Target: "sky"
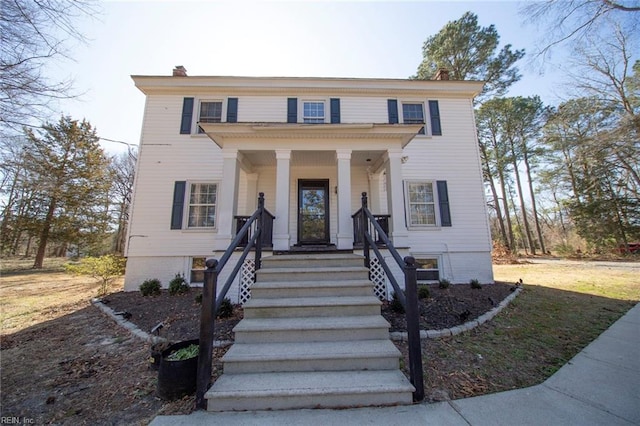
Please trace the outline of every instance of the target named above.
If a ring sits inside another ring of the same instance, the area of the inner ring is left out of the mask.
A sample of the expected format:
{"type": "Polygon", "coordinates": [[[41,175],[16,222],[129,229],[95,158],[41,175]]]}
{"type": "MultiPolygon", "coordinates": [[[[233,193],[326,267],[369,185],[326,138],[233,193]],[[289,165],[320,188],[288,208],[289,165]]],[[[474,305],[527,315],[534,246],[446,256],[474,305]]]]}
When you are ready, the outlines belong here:
{"type": "MultiPolygon", "coordinates": [[[[518,13],[521,3],[513,1],[436,1],[386,2],[300,1],[278,2],[256,1],[112,1],[103,3],[101,13],[93,18],[87,17],[77,22],[78,28],[87,38],[87,43],[74,45],[70,53],[75,61],[59,64],[53,75],[73,78],[79,98],[60,103],[60,113],[90,121],[101,137],[134,145],[139,143],[145,97],[134,85],[130,75],[170,75],[174,66],[182,64],[190,75],[347,77],[406,78],[414,74],[422,58],[422,45],[428,37],[437,33],[447,22],[458,19],[468,10],[477,14],[480,26],[495,25],[502,45],[511,44],[513,49],[534,50],[538,35],[535,27],[523,24],[524,18],[518,13]]],[[[541,67],[525,58],[517,63],[523,77],[509,92],[510,96],[539,94],[547,104],[557,103],[560,74],[549,65],[541,75],[541,67]]],[[[103,147],[110,153],[125,152],[128,146],[104,140],[103,147]]]]}

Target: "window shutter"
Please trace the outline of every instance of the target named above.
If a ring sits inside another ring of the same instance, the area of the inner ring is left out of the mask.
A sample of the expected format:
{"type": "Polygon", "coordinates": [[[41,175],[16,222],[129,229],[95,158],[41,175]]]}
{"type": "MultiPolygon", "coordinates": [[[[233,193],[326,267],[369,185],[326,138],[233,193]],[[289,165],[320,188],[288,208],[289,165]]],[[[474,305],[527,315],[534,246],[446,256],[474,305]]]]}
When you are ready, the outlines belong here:
{"type": "Polygon", "coordinates": [[[176,181],[174,184],[173,202],[172,207],[171,221],[171,225],[170,229],[181,229],[182,227],[184,204],[185,199],[186,181],[176,181]]]}
{"type": "Polygon", "coordinates": [[[331,121],[329,121],[333,124],[338,124],[341,122],[340,105],[340,99],[338,98],[331,98],[330,101],[330,107],[331,121]]]}
{"type": "Polygon", "coordinates": [[[288,98],[287,101],[287,123],[297,123],[297,98],[288,98]]]}
{"type": "Polygon", "coordinates": [[[399,123],[398,112],[398,103],[396,99],[388,99],[388,112],[389,124],[395,124],[399,123]]]}
{"type": "Polygon", "coordinates": [[[430,114],[431,124],[432,135],[442,136],[439,108],[438,101],[431,100],[428,102],[429,106],[429,110],[430,114]]]}
{"type": "Polygon", "coordinates": [[[183,101],[182,117],[181,119],[180,134],[191,134],[191,127],[193,112],[194,98],[184,98],[183,101]]]}
{"type": "Polygon", "coordinates": [[[237,123],[238,117],[238,111],[237,113],[238,105],[238,98],[228,98],[227,103],[227,115],[226,122],[231,123],[237,123]]]}
{"type": "Polygon", "coordinates": [[[447,182],[445,181],[437,181],[437,188],[439,204],[440,212],[441,226],[446,227],[452,227],[450,207],[448,197],[447,182]]]}

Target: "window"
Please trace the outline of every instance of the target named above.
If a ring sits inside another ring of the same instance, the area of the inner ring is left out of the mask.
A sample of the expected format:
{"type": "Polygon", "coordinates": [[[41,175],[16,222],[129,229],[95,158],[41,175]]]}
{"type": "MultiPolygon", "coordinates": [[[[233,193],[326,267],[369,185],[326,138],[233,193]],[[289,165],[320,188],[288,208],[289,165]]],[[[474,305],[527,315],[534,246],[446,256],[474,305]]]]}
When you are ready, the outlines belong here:
{"type": "MultiPolygon", "coordinates": [[[[427,104],[416,99],[409,99],[405,101],[394,99],[387,99],[388,119],[389,124],[397,124],[401,122],[405,124],[425,124],[425,107],[428,103],[428,114],[430,118],[430,136],[442,136],[442,129],[440,119],[439,102],[436,100],[428,100],[427,104]],[[402,106],[402,121],[400,121],[399,110],[399,102],[402,106]]],[[[427,127],[426,125],[419,130],[419,134],[427,135],[427,127]]]]}
{"type": "Polygon", "coordinates": [[[416,257],[417,275],[417,279],[420,281],[435,281],[439,280],[439,275],[438,258],[416,257]]]}
{"type": "Polygon", "coordinates": [[[436,225],[436,216],[434,190],[432,182],[407,182],[407,189],[408,211],[409,226],[431,226],[436,225]]]}
{"type": "Polygon", "coordinates": [[[205,263],[206,259],[205,257],[194,257],[192,259],[191,266],[190,283],[204,283],[204,271],[206,267],[205,263]]]}
{"type": "MultiPolygon", "coordinates": [[[[403,123],[408,124],[425,124],[424,113],[424,109],[422,103],[402,103],[403,111],[403,123]]],[[[425,127],[422,127],[419,132],[421,134],[425,134],[425,127]]]]}
{"type": "Polygon", "coordinates": [[[217,200],[217,184],[193,183],[190,186],[188,209],[188,222],[187,227],[192,228],[215,227],[216,224],[215,220],[217,200]]]}
{"type": "MultiPolygon", "coordinates": [[[[222,101],[200,101],[199,123],[220,123],[222,120],[222,101]]],[[[198,133],[203,133],[203,131],[198,127],[198,133]]]]}
{"type": "Polygon", "coordinates": [[[314,101],[310,102],[303,102],[303,123],[325,123],[325,107],[324,102],[320,101],[314,101]]]}

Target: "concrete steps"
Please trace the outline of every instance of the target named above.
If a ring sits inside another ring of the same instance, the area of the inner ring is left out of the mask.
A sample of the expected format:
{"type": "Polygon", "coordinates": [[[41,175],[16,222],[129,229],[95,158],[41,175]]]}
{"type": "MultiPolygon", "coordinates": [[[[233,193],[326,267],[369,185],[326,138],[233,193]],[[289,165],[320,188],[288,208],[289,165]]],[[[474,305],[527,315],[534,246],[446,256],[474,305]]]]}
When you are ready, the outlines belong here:
{"type": "Polygon", "coordinates": [[[272,318],[244,319],[234,329],[236,343],[309,342],[343,341],[366,340],[387,339],[389,335],[389,323],[380,315],[363,316],[321,317],[296,318],[295,322],[288,318],[272,318]]]}
{"type": "Polygon", "coordinates": [[[388,331],[389,325],[380,314],[380,302],[373,294],[372,284],[367,278],[368,271],[362,266],[362,257],[350,254],[304,254],[276,256],[263,259],[262,268],[257,274],[257,281],[252,287],[252,297],[244,306],[244,319],[235,327],[235,342],[223,358],[224,373],[206,394],[208,411],[251,410],[408,404],[412,401],[413,387],[399,370],[399,352],[389,339],[388,331]]]}
{"type": "Polygon", "coordinates": [[[301,408],[340,408],[362,406],[410,404],[412,400],[412,393],[414,389],[399,370],[378,371],[324,372],[303,372],[222,375],[207,394],[209,411],[264,410],[294,409],[301,408]]]}

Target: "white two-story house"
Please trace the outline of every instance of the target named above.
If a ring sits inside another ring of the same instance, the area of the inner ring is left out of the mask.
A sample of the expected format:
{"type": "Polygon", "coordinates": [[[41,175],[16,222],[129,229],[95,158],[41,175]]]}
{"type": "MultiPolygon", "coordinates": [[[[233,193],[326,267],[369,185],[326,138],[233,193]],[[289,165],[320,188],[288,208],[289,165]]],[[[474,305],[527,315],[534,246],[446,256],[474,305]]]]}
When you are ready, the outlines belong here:
{"type": "MultiPolygon", "coordinates": [[[[145,279],[159,278],[165,287],[176,274],[181,274],[194,285],[201,281],[204,258],[221,257],[245,219],[255,211],[259,192],[265,194],[265,207],[274,216],[264,256],[300,250],[360,251],[359,236],[353,233],[363,191],[367,193],[369,208],[387,231],[392,243],[404,255],[412,255],[418,260],[420,280],[447,279],[453,283],[492,282],[491,245],[473,111],[473,98],[482,90],[482,82],[448,80],[446,71],[429,81],[385,79],[187,76],[183,67],[176,67],[172,76],[133,76],[136,87],[146,95],[145,107],[126,253],[128,258],[125,290],[136,290],[145,279]]],[[[232,287],[228,297],[242,301],[242,282],[232,287]]]]}

